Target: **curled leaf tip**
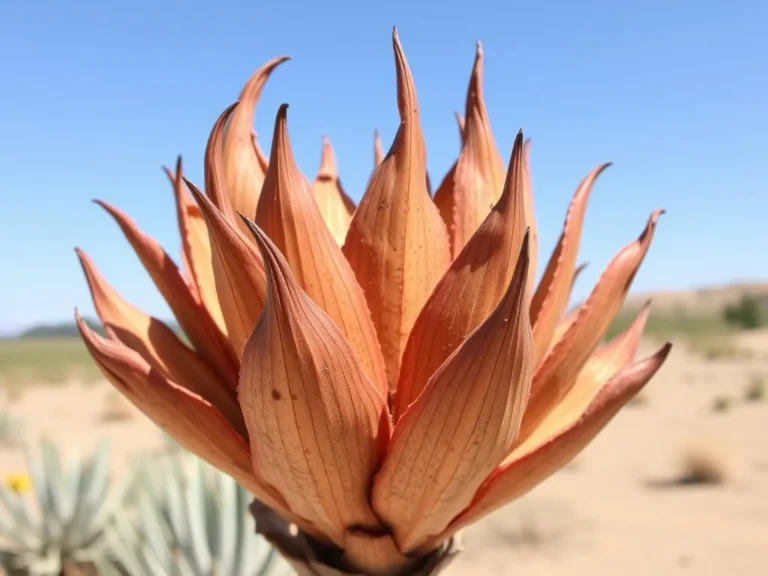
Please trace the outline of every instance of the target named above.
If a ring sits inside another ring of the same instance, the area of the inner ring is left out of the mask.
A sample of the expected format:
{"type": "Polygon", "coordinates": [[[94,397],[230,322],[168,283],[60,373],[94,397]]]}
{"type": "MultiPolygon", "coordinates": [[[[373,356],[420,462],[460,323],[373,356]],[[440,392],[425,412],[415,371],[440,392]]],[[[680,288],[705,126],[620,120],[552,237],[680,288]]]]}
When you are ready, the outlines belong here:
{"type": "Polygon", "coordinates": [[[226,131],[223,135],[220,149],[217,153],[221,155],[222,171],[227,187],[226,194],[231,208],[227,210],[227,214],[240,224],[234,217],[233,208],[254,216],[263,183],[265,170],[265,161],[254,142],[252,134],[256,108],[263,89],[269,77],[276,67],[287,60],[287,56],[280,56],[269,61],[257,70],[247,81],[241,91],[239,98],[241,104],[234,110],[229,118],[226,131]]]}

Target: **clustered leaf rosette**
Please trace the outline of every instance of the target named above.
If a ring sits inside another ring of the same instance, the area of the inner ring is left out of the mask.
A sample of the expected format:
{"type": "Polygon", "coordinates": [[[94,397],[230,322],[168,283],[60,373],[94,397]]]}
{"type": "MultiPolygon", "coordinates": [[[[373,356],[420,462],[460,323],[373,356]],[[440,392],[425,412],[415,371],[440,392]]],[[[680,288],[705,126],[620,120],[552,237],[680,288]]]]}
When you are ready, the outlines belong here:
{"type": "Polygon", "coordinates": [[[400,126],[386,157],[376,136],[375,168],[358,207],[342,189],[330,140],[323,140],[321,167],[312,184],[299,171],[289,143],[286,104],[278,110],[269,160],[261,150],[252,128],[257,101],[267,79],[285,57],[269,61],[246,83],[239,100],[218,118],[206,147],[204,192],[184,177],[181,160],[169,175],[175,195],[182,242],[182,268],[126,215],[104,202],[169,305],[189,343],[182,341],[168,326],[121,299],[83,252],[77,250],[107,337],[100,337],[78,318],[81,334],[103,374],[152,420],[190,450],[236,479],[254,495],[265,524],[261,527],[304,574],[410,574],[435,572],[456,547],[452,539],[462,528],[526,493],[577,455],[661,366],[670,349],[669,343],[644,361],[634,359],[649,311],[646,305],[628,329],[606,344],[601,344],[649,247],[660,211],[653,212],[640,236],[615,254],[584,303],[568,311],[586,205],[594,183],[607,164],[596,167],[578,186],[566,216],[564,228],[539,283],[535,284],[538,245],[529,164],[529,144],[519,132],[507,168],[498,153],[482,96],[483,53],[479,43],[460,124],[461,152],[432,197],[415,84],[395,31],[393,36],[400,126]]]}

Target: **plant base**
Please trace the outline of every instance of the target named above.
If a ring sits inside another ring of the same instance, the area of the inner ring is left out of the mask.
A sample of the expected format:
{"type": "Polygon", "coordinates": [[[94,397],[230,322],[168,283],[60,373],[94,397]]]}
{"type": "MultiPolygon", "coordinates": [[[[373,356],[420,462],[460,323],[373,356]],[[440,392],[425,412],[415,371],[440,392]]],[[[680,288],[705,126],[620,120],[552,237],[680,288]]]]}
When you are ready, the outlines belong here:
{"type": "MultiPolygon", "coordinates": [[[[299,531],[268,507],[255,499],[249,508],[256,522],[256,531],[270,542],[294,568],[299,576],[375,576],[358,572],[344,565],[341,551],[319,542],[314,538],[299,531]]],[[[457,535],[447,541],[439,548],[426,557],[415,560],[413,565],[407,569],[385,576],[433,576],[445,569],[451,561],[462,549],[460,536],[457,535]]]]}

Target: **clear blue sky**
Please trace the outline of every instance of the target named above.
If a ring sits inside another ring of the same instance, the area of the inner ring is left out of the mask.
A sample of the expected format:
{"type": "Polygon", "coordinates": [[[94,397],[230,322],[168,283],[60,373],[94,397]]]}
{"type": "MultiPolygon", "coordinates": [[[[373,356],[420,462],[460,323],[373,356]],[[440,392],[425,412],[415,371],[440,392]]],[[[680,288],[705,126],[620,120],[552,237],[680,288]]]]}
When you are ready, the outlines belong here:
{"type": "Polygon", "coordinates": [[[129,2],[4,0],[0,5],[0,195],[0,333],[36,322],[70,319],[74,305],[90,314],[93,308],[72,247],[82,246],[127,299],[163,317],[167,310],[113,221],[89,200],[100,197],[126,210],[176,257],[179,244],[170,189],[160,168],[182,153],[191,179],[202,184],[202,152],[215,116],[236,99],[243,81],[268,58],[285,53],[294,58],[275,72],[264,93],[255,125],[267,150],[274,116],[280,102],[290,102],[289,127],[299,165],[312,178],[318,166],[322,133],[329,134],[338,155],[343,182],[354,199],[359,199],[372,167],[372,131],[379,127],[387,147],[397,127],[391,28],[396,24],[417,84],[432,180],[437,185],[455,157],[459,146],[453,110],[461,110],[477,38],[484,43],[486,98],[499,147],[506,158],[519,127],[533,140],[532,165],[544,259],[558,236],[569,198],[581,177],[602,160],[615,162],[597,184],[588,213],[581,259],[591,262],[578,287],[582,296],[614,252],[638,234],[652,208],[666,207],[654,244],[635,285],[635,290],[689,286],[768,276],[768,178],[765,168],[768,162],[768,4],[763,1],[642,1],[478,2],[389,0],[381,2],[224,2],[137,0],[129,2]]]}

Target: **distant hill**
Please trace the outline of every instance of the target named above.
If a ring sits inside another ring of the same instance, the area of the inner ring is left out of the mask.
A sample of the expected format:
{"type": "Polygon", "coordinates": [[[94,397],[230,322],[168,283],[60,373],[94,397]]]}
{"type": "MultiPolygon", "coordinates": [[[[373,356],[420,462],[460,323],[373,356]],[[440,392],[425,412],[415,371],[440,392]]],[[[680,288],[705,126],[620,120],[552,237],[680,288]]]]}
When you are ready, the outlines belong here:
{"type": "MultiPolygon", "coordinates": [[[[21,339],[40,339],[63,338],[75,338],[79,337],[79,332],[74,322],[59,322],[61,323],[35,325],[16,335],[14,338],[21,339]]],[[[101,324],[98,320],[90,318],[84,318],[85,323],[93,330],[102,335],[106,334],[105,333],[101,324]]],[[[171,329],[183,338],[182,332],[176,322],[165,322],[171,329]]]]}
{"type": "MultiPolygon", "coordinates": [[[[18,334],[16,338],[23,339],[63,338],[72,338],[80,336],[75,322],[60,322],[62,323],[36,325],[18,334]]],[[[94,319],[84,318],[85,323],[93,330],[103,335],[104,331],[100,323],[94,319]]]]}
{"type": "MultiPolygon", "coordinates": [[[[645,293],[631,292],[623,308],[626,314],[637,310],[648,298],[653,300],[653,315],[672,316],[670,320],[679,321],[681,316],[714,317],[719,318],[722,314],[724,307],[736,303],[744,295],[756,298],[764,303],[768,302],[768,281],[754,281],[691,289],[660,291],[645,293]]],[[[74,322],[62,322],[53,324],[43,324],[32,327],[15,336],[22,339],[65,338],[79,336],[78,331],[74,322]]],[[[100,334],[104,333],[100,323],[94,319],[86,318],[86,323],[100,334]]],[[[183,334],[174,320],[166,324],[183,338],[183,334]]]]}
{"type": "Polygon", "coordinates": [[[634,309],[639,308],[648,298],[652,300],[653,310],[661,312],[692,312],[702,314],[720,315],[724,307],[738,302],[744,295],[763,300],[768,298],[768,281],[755,281],[751,282],[741,282],[724,285],[678,290],[658,291],[646,293],[630,293],[624,308],[634,309]]]}

